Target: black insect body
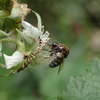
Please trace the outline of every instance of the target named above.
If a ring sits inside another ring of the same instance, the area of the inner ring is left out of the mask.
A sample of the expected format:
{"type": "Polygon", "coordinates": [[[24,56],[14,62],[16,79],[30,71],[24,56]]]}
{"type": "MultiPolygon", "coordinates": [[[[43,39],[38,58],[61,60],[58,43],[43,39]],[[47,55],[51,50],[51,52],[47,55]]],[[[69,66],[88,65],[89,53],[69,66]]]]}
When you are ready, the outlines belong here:
{"type": "Polygon", "coordinates": [[[62,53],[61,52],[57,52],[55,55],[55,56],[51,61],[49,65],[51,68],[57,67],[58,66],[62,63],[64,58],[62,53]]]}
{"type": "Polygon", "coordinates": [[[51,52],[50,56],[52,56],[54,54],[55,55],[53,59],[51,61],[49,65],[51,68],[55,68],[55,67],[59,66],[59,68],[58,73],[59,73],[63,66],[62,65],[63,62],[66,57],[67,59],[68,53],[69,55],[69,50],[67,46],[63,44],[60,44],[56,42],[53,42],[51,46],[50,44],[51,51],[49,52],[51,52]]]}

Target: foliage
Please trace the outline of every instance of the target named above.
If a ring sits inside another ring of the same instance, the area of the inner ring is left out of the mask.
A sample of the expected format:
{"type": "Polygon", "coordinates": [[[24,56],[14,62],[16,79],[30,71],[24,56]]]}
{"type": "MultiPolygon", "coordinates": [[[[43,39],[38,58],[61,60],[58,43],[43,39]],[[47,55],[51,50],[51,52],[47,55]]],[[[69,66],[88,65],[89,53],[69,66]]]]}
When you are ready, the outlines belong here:
{"type": "Polygon", "coordinates": [[[99,79],[100,75],[100,59],[96,58],[91,64],[86,71],[87,71],[86,75],[80,75],[75,77],[71,77],[70,80],[67,84],[67,90],[65,94],[64,92],[64,95],[60,97],[59,96],[55,99],[50,99],[53,100],[99,100],[100,98],[100,77],[99,79]]]}
{"type": "Polygon", "coordinates": [[[9,11],[10,9],[10,12],[12,8],[11,4],[14,2],[11,0],[0,0],[0,9],[4,10],[8,10],[9,11]]]}
{"type": "MultiPolygon", "coordinates": [[[[7,99],[14,100],[68,100],[91,100],[99,100],[99,69],[99,59],[95,59],[92,64],[89,67],[88,65],[88,69],[85,73],[86,66],[87,68],[87,63],[88,63],[96,57],[100,58],[100,14],[99,16],[100,10],[100,1],[98,0],[60,0],[19,0],[20,2],[27,3],[29,7],[30,8],[39,13],[42,19],[42,21],[45,26],[45,27],[50,33],[52,40],[50,40],[51,43],[55,41],[58,42],[65,44],[69,47],[70,51],[69,57],[65,60],[64,64],[64,68],[60,74],[59,76],[57,73],[58,68],[52,69],[48,68],[48,64],[51,60],[44,61],[40,61],[44,63],[43,65],[31,66],[20,73],[16,74],[18,75],[11,76],[7,78],[0,78],[0,99],[5,100],[9,100],[7,99]],[[87,92],[88,96],[85,96],[87,92]],[[46,98],[52,98],[50,99],[44,99],[46,98]],[[72,76],[77,76],[75,77],[70,77],[72,76]],[[60,94],[64,93],[62,96],[60,94]],[[72,92],[75,91],[75,94],[72,92]],[[82,74],[79,76],[77,75],[82,74]],[[67,83],[67,88],[66,86],[67,83]],[[93,91],[92,93],[90,92],[93,91]]],[[[7,54],[11,54],[15,49],[15,47],[11,44],[9,44],[4,43],[2,52],[6,52],[7,54]],[[8,50],[8,45],[12,48],[8,50]]],[[[33,15],[35,14],[29,14],[27,18],[25,20],[29,21],[32,24],[37,24],[36,16],[33,15]]],[[[0,73],[2,74],[6,73],[6,70],[0,68],[0,73]]],[[[8,12],[5,16],[8,18],[9,14],[8,12]]],[[[2,59],[0,57],[0,63],[2,62],[4,63],[2,59]]],[[[16,26],[13,26],[9,23],[11,25],[13,30],[16,26]]],[[[6,26],[4,26],[3,29],[6,30],[6,26]]],[[[1,8],[4,8],[3,4],[1,8]]],[[[12,20],[13,23],[16,20],[12,20]]],[[[9,24],[7,27],[10,28],[9,24]]],[[[5,22],[7,21],[6,19],[5,22]]]]}

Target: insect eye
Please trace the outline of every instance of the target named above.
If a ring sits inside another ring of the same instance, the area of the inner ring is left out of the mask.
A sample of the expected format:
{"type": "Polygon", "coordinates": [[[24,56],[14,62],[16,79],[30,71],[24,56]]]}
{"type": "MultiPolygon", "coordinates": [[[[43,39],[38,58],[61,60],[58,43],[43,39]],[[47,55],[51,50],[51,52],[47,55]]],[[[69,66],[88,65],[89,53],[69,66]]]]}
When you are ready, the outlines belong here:
{"type": "Polygon", "coordinates": [[[52,47],[57,47],[58,43],[54,42],[52,43],[52,47]]]}

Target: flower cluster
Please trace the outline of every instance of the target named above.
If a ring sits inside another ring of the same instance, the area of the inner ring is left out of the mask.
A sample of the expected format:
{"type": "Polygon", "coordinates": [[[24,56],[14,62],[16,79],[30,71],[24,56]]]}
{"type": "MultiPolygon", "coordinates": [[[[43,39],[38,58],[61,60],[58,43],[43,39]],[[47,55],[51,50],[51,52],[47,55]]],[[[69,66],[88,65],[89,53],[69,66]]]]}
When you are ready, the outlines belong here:
{"type": "Polygon", "coordinates": [[[26,7],[29,5],[22,3],[23,4],[18,3],[18,1],[17,0],[13,0],[13,7],[11,12],[11,16],[14,16],[12,17],[16,16],[20,16],[22,19],[23,21],[25,17],[31,10],[28,8],[26,7]]]}
{"type": "Polygon", "coordinates": [[[23,14],[25,14],[25,17],[28,11],[29,13],[29,9],[23,10],[26,6],[25,4],[21,5],[18,3],[14,2],[14,5],[12,9],[12,16],[16,14],[20,14],[20,17],[22,17],[22,19],[20,23],[21,27],[20,28],[16,28],[13,30],[12,30],[8,33],[4,32],[6,31],[0,30],[0,36],[7,36],[1,39],[0,40],[0,57],[2,57],[3,56],[5,61],[5,65],[1,64],[0,65],[2,67],[8,69],[12,70],[11,71],[9,74],[9,75],[20,71],[22,70],[29,65],[29,64],[34,65],[38,63],[38,58],[41,57],[41,52],[48,41],[49,41],[50,37],[49,39],[49,34],[46,30],[46,32],[44,32],[44,27],[42,25],[41,18],[38,13],[37,13],[33,11],[33,14],[34,12],[36,16],[38,21],[38,25],[39,26],[35,27],[29,23],[25,21],[24,20],[23,14]],[[7,55],[2,53],[2,47],[3,49],[2,44],[4,42],[11,42],[15,44],[17,48],[16,51],[15,50],[11,56],[9,56],[7,55]],[[12,39],[11,34],[15,35],[14,36],[12,39]],[[17,9],[20,8],[21,8],[21,10],[17,9]],[[16,12],[20,12],[21,13],[16,13],[16,12]]]}

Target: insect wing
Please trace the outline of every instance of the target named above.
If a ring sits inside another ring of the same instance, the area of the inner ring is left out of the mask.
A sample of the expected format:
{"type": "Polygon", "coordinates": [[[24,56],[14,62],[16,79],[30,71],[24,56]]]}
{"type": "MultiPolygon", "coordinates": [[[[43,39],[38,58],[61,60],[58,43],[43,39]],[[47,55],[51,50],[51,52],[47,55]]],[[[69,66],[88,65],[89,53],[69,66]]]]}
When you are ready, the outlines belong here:
{"type": "Polygon", "coordinates": [[[63,68],[64,64],[64,59],[63,62],[59,65],[58,74],[58,76],[60,72],[63,68]]]}

